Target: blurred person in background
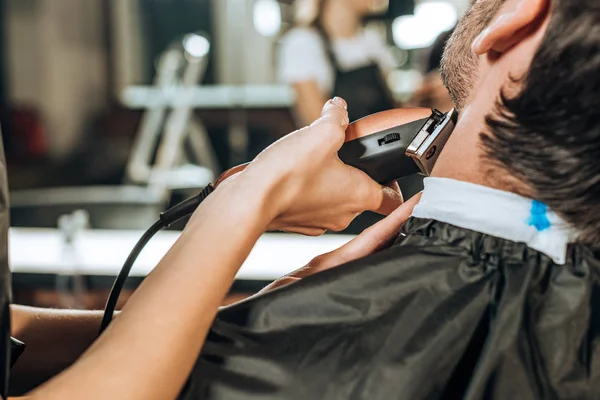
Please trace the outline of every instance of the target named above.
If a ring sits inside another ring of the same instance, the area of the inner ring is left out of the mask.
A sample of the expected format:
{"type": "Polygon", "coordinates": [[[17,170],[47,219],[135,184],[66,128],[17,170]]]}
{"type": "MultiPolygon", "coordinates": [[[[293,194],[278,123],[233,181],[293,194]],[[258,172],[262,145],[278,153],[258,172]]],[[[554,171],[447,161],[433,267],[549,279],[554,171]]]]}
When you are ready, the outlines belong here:
{"type": "Polygon", "coordinates": [[[388,2],[384,0],[299,0],[296,4],[296,25],[282,39],[279,57],[279,81],[293,86],[297,95],[297,111],[301,126],[319,118],[322,106],[326,99],[335,96],[343,97],[349,104],[349,116],[352,121],[374,113],[394,108],[396,105],[391,92],[386,83],[385,75],[395,68],[396,62],[380,36],[364,29],[363,19],[368,16],[386,10],[388,2]]]}
{"type": "MultiPolygon", "coordinates": [[[[372,114],[397,107],[391,91],[386,82],[386,75],[395,68],[396,62],[381,36],[374,32],[364,29],[363,20],[367,17],[386,10],[389,1],[383,0],[301,0],[296,3],[296,25],[283,37],[279,54],[279,80],[294,87],[297,97],[296,111],[301,125],[305,125],[319,118],[323,104],[328,97],[339,96],[347,101],[350,122],[372,114]]],[[[382,216],[367,212],[355,220],[343,233],[357,234],[381,220],[382,216]]],[[[423,189],[422,176],[403,178],[399,183],[405,197],[411,197],[423,189]]]]}

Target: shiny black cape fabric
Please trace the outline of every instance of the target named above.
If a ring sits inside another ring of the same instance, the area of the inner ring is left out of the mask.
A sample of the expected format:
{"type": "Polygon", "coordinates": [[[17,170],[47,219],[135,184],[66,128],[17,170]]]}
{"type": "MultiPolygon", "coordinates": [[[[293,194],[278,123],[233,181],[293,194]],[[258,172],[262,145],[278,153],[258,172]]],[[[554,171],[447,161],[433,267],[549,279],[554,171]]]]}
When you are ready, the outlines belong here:
{"type": "Polygon", "coordinates": [[[433,221],[412,219],[406,225],[396,244],[390,249],[369,257],[311,277],[292,285],[224,309],[218,314],[206,344],[181,398],[188,399],[557,399],[600,399],[600,299],[598,254],[589,248],[574,246],[570,247],[566,266],[556,265],[546,256],[519,244],[433,221]]]}

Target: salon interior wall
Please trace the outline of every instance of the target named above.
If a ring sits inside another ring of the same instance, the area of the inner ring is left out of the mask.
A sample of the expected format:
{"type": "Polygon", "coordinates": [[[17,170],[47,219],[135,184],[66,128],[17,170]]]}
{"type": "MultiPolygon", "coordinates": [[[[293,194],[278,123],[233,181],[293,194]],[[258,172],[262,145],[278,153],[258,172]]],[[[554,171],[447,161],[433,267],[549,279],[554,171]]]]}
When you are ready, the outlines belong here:
{"type": "MultiPolygon", "coordinates": [[[[271,83],[275,81],[275,72],[273,63],[275,38],[262,36],[254,29],[252,11],[255,0],[207,0],[212,2],[213,34],[211,52],[214,62],[215,84],[256,84],[271,83]]],[[[112,0],[114,49],[115,55],[113,69],[115,73],[113,90],[118,93],[129,85],[148,82],[149,77],[140,61],[146,57],[143,53],[147,51],[141,38],[142,29],[139,18],[140,13],[138,0],[112,0]]]]}
{"type": "Polygon", "coordinates": [[[215,20],[216,72],[217,80],[223,84],[267,84],[274,83],[276,79],[274,62],[276,38],[263,36],[256,31],[253,20],[253,11],[255,0],[212,0],[215,20]]]}
{"type": "Polygon", "coordinates": [[[11,103],[32,106],[41,112],[48,134],[51,156],[58,158],[68,155],[78,144],[87,123],[107,105],[107,90],[106,51],[102,15],[102,0],[5,0],[6,39],[8,98],[11,103]]]}
{"type": "Polygon", "coordinates": [[[113,54],[111,67],[113,76],[113,87],[109,88],[117,99],[119,95],[128,85],[134,85],[147,84],[151,78],[148,74],[148,70],[144,64],[147,50],[144,40],[141,16],[142,12],[139,0],[110,0],[111,4],[111,13],[110,17],[111,21],[112,48],[113,54]]]}

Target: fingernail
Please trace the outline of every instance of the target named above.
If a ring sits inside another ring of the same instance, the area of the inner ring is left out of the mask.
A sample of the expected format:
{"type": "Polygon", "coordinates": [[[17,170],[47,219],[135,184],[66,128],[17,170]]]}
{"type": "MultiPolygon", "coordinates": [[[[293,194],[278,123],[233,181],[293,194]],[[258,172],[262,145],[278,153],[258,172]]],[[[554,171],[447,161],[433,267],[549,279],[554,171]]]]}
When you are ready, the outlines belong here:
{"type": "Polygon", "coordinates": [[[332,103],[336,105],[345,109],[347,109],[347,104],[344,99],[341,98],[336,96],[332,101],[332,103]]]}

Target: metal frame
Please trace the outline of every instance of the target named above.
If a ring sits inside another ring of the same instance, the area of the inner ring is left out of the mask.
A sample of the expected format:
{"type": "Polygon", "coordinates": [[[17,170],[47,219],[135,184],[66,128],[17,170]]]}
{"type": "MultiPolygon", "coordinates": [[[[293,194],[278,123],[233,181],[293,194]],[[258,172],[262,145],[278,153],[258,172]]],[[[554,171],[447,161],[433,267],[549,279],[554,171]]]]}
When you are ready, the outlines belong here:
{"type": "Polygon", "coordinates": [[[206,186],[219,174],[221,169],[205,128],[201,122],[193,114],[193,105],[190,99],[191,93],[184,90],[193,87],[202,81],[207,68],[208,60],[207,56],[195,57],[185,52],[181,43],[174,43],[160,58],[153,87],[161,98],[174,91],[183,90],[175,103],[155,102],[151,100],[144,103],[142,107],[147,110],[143,117],[131,154],[127,168],[127,180],[140,184],[146,184],[161,190],[193,188],[200,188],[206,186]],[[189,161],[193,166],[185,164],[183,147],[189,140],[194,159],[189,161]],[[158,149],[154,165],[152,161],[157,141],[158,149]]]}

